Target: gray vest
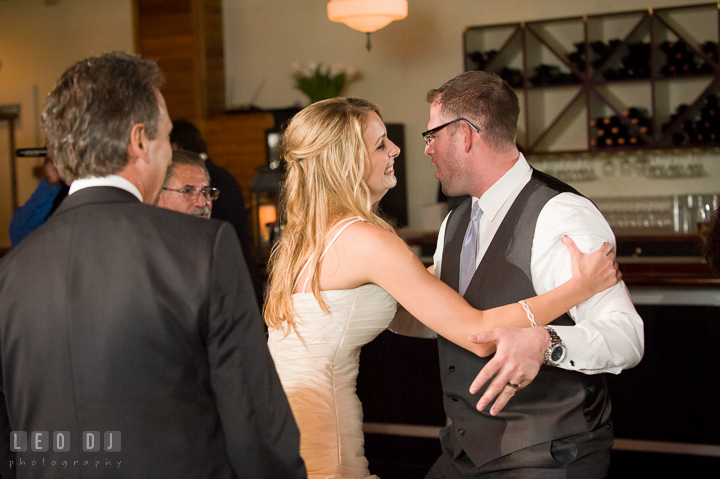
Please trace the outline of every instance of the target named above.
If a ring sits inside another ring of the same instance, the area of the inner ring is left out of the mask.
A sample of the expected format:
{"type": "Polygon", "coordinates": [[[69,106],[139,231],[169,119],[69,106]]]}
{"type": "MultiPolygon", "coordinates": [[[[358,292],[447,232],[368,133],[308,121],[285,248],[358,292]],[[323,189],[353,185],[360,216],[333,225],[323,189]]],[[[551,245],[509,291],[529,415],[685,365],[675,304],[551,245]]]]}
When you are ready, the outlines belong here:
{"type": "MultiPolygon", "coordinates": [[[[445,411],[453,423],[442,432],[443,450],[452,452],[455,459],[464,450],[477,468],[495,459],[530,446],[593,430],[610,422],[610,404],[603,375],[587,375],[554,367],[542,366],[534,381],[516,394],[496,417],[490,416],[488,407],[481,413],[475,407],[486,387],[473,396],[467,390],[482,367],[492,358],[480,358],[439,336],[438,342],[445,411]]],[[[484,310],[512,303],[538,295],[533,288],[530,263],[532,244],[538,215],[548,200],[562,192],[579,193],[567,185],[534,169],[531,179],[512,205],[492,241],[467,289],[464,298],[475,308],[484,310]]],[[[441,280],[457,291],[458,287],[460,253],[464,235],[470,219],[471,199],[467,199],[451,213],[447,222],[441,273],[441,280]]],[[[572,319],[566,313],[551,323],[557,325],[574,325],[572,319]]]]}

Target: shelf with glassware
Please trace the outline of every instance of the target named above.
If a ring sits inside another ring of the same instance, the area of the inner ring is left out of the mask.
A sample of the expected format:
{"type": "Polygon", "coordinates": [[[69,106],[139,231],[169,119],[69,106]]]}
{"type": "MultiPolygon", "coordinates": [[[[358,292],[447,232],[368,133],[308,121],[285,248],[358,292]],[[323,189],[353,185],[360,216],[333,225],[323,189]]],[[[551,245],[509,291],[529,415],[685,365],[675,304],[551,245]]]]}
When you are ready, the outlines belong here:
{"type": "Polygon", "coordinates": [[[712,219],[711,213],[718,207],[720,190],[717,184],[717,178],[720,171],[720,148],[705,148],[668,149],[531,154],[526,157],[532,166],[576,187],[593,200],[617,235],[665,236],[686,235],[698,236],[709,224],[712,219]]]}
{"type": "Polygon", "coordinates": [[[720,67],[718,62],[719,18],[718,3],[689,6],[467,28],[464,33],[464,58],[466,70],[483,70],[496,73],[508,81],[518,94],[521,105],[521,116],[518,128],[518,145],[527,153],[562,151],[613,151],[643,148],[676,148],[717,145],[719,130],[720,67]]]}

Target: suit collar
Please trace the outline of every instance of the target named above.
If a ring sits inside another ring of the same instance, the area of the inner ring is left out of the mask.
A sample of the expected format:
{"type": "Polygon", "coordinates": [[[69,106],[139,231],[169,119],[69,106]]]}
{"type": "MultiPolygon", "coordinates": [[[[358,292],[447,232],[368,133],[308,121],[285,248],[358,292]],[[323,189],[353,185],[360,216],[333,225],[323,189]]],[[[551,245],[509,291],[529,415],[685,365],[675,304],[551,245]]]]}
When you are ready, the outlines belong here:
{"type": "Polygon", "coordinates": [[[65,198],[56,211],[54,216],[59,215],[69,210],[84,206],[95,204],[122,203],[140,203],[136,196],[129,192],[120,188],[109,186],[95,186],[82,189],[65,198]]]}
{"type": "Polygon", "coordinates": [[[124,177],[117,175],[108,175],[104,177],[91,177],[78,179],[72,182],[69,193],[71,195],[80,190],[88,187],[105,186],[110,186],[123,189],[131,193],[135,196],[142,202],[143,198],[136,185],[124,177]]]}

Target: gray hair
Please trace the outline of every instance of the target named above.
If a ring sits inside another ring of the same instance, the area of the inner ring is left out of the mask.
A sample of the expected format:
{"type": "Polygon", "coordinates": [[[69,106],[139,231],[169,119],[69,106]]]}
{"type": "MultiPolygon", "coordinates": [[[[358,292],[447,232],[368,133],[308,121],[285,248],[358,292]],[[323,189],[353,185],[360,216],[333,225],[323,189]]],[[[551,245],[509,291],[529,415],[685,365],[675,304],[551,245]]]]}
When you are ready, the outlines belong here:
{"type": "Polygon", "coordinates": [[[179,149],[172,152],[172,161],[167,170],[163,186],[164,189],[168,186],[173,175],[174,169],[179,165],[184,165],[201,167],[209,184],[210,181],[210,176],[205,164],[205,162],[198,154],[185,150],[179,149]]]}
{"type": "Polygon", "coordinates": [[[50,155],[64,180],[69,183],[76,179],[94,176],[102,177],[119,172],[127,166],[127,147],[133,126],[139,123],[144,124],[149,138],[154,140],[157,134],[159,111],[158,102],[155,92],[164,84],[164,78],[156,63],[125,52],[113,52],[79,61],[64,72],[47,98],[41,119],[50,155]]]}

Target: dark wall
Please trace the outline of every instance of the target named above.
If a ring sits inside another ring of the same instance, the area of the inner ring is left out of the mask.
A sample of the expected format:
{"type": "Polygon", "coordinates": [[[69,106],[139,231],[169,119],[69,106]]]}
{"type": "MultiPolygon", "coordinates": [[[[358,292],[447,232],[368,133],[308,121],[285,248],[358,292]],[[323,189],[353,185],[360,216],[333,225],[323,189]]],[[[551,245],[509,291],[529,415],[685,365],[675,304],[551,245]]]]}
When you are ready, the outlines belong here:
{"type": "Polygon", "coordinates": [[[394,169],[398,184],[387,193],[380,203],[380,209],[384,216],[392,221],[394,227],[408,226],[407,197],[406,168],[405,146],[404,139],[404,124],[386,124],[389,139],[399,147],[401,151],[399,156],[395,160],[394,169]]]}

